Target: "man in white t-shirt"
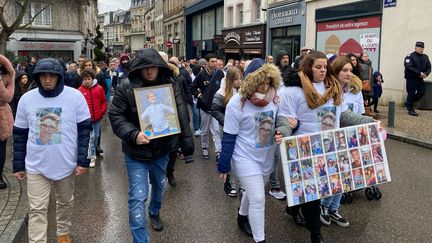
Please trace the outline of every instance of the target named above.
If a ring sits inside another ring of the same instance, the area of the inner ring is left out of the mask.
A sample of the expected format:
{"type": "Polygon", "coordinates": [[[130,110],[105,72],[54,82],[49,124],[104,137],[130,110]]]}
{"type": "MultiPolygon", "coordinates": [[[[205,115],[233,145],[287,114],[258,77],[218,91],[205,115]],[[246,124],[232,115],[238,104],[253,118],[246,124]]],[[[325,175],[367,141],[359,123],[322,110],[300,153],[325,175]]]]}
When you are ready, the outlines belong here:
{"type": "Polygon", "coordinates": [[[73,209],[75,177],[81,175],[87,171],[90,161],[87,157],[90,134],[92,127],[90,113],[84,97],[79,91],[64,85],[64,71],[59,61],[51,58],[46,58],[38,62],[33,73],[35,82],[38,88],[30,91],[23,95],[18,104],[17,113],[13,131],[14,139],[13,170],[17,179],[22,180],[27,176],[27,190],[29,206],[28,238],[30,242],[47,242],[47,233],[48,219],[47,214],[51,188],[54,184],[56,201],[57,237],[59,242],[71,242],[70,237],[71,218],[73,209]]]}

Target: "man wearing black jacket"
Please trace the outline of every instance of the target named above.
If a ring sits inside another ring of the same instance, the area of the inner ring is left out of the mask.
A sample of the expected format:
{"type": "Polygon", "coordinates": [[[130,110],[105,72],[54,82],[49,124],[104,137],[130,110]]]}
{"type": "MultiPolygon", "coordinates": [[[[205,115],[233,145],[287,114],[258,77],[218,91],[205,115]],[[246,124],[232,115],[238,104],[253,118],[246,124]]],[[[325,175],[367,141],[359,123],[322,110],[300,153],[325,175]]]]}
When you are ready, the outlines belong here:
{"type": "Polygon", "coordinates": [[[189,125],[189,118],[186,105],[182,98],[180,89],[176,84],[171,70],[156,50],[147,48],[140,50],[136,58],[132,59],[128,76],[128,80],[124,80],[118,87],[109,112],[109,116],[114,133],[122,140],[122,150],[125,155],[125,159],[129,184],[129,196],[128,200],[129,212],[129,222],[134,242],[148,242],[149,236],[146,225],[146,209],[145,204],[149,190],[148,177],[152,187],[152,193],[149,205],[150,222],[154,230],[159,231],[163,229],[163,223],[159,215],[162,203],[166,170],[170,153],[177,149],[180,140],[180,145],[185,156],[185,162],[193,161],[194,144],[192,134],[189,125]],[[171,84],[173,88],[181,130],[180,134],[151,139],[140,129],[139,117],[134,92],[135,88],[158,86],[158,85],[171,84]]]}
{"type": "Polygon", "coordinates": [[[420,100],[423,96],[425,92],[425,86],[424,79],[430,74],[431,70],[431,64],[429,59],[427,55],[423,54],[424,50],[424,43],[420,41],[416,42],[415,51],[405,57],[404,63],[405,69],[406,89],[408,94],[407,99],[406,106],[410,115],[414,116],[418,116],[414,109],[414,103],[420,100]]]}
{"type": "Polygon", "coordinates": [[[201,123],[200,127],[201,135],[201,143],[202,155],[204,159],[210,159],[208,150],[209,146],[209,132],[213,133],[212,134],[216,152],[217,157],[221,150],[221,139],[219,135],[219,125],[216,119],[213,118],[211,114],[211,102],[209,106],[205,100],[212,101],[214,97],[206,97],[210,95],[208,91],[210,87],[210,81],[222,80],[223,76],[223,72],[216,72],[217,64],[217,57],[213,54],[208,54],[206,57],[207,64],[205,68],[201,70],[195,78],[192,85],[193,92],[197,99],[197,108],[200,109],[201,123]],[[216,74],[221,76],[216,78],[216,74]]]}

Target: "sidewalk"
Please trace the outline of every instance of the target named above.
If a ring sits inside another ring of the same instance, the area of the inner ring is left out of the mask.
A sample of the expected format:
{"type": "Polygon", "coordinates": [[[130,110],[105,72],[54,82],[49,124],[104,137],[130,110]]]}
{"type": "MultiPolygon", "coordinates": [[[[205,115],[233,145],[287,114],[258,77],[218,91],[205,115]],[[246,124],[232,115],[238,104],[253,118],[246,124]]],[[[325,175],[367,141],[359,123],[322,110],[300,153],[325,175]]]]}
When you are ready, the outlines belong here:
{"type": "MultiPolygon", "coordinates": [[[[12,174],[11,153],[12,149],[9,141],[7,157],[4,175],[9,188],[0,191],[0,243],[14,243],[21,238],[24,229],[28,211],[26,194],[24,182],[19,183],[12,174]]],[[[403,107],[396,107],[395,120],[395,128],[387,128],[388,118],[388,106],[381,106],[377,109],[381,112],[378,114],[377,119],[382,121],[386,127],[388,133],[388,137],[393,139],[427,148],[432,149],[432,124],[429,123],[432,119],[432,111],[427,111],[417,110],[419,117],[409,116],[407,110],[403,107]]]]}
{"type": "Polygon", "coordinates": [[[11,153],[12,149],[11,144],[11,138],[8,139],[6,162],[3,174],[4,178],[8,186],[7,189],[0,190],[0,242],[5,243],[13,243],[17,241],[22,233],[26,224],[24,222],[26,221],[28,208],[27,203],[27,197],[24,182],[18,182],[12,172],[11,153]]]}
{"type": "Polygon", "coordinates": [[[399,141],[427,148],[432,150],[432,125],[430,122],[432,119],[432,110],[415,110],[420,115],[417,117],[408,115],[408,112],[405,107],[396,107],[395,112],[394,128],[388,127],[388,106],[381,106],[377,108],[380,112],[377,117],[377,119],[383,122],[385,126],[388,133],[388,137],[399,141]]]}

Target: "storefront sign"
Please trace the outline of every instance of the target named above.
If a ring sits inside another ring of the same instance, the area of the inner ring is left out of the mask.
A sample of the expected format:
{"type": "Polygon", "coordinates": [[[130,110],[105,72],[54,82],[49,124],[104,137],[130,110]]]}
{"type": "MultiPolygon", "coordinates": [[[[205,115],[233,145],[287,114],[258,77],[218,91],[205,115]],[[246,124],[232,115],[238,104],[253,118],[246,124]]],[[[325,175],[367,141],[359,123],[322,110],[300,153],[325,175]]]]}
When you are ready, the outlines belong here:
{"type": "Polygon", "coordinates": [[[345,55],[352,53],[359,55],[363,53],[368,53],[370,59],[374,70],[378,70],[379,51],[380,47],[379,40],[381,29],[381,19],[380,15],[375,17],[359,18],[325,22],[321,22],[317,24],[317,49],[327,54],[345,55]]]}
{"type": "Polygon", "coordinates": [[[18,42],[17,45],[18,45],[18,49],[23,50],[73,50],[74,46],[72,43],[60,43],[40,42],[18,42]]]}
{"type": "Polygon", "coordinates": [[[303,15],[303,11],[302,7],[300,3],[293,3],[295,4],[285,5],[287,6],[278,7],[273,9],[269,9],[269,27],[272,28],[293,25],[300,25],[301,23],[301,16],[303,15]]]}
{"type": "Polygon", "coordinates": [[[240,45],[241,39],[241,37],[239,33],[232,31],[234,32],[228,32],[225,36],[224,38],[225,44],[229,44],[231,41],[233,45],[234,44],[240,45]]]}
{"type": "Polygon", "coordinates": [[[180,43],[180,39],[173,39],[173,43],[175,44],[179,44],[180,43]]]}
{"type": "Polygon", "coordinates": [[[258,30],[246,30],[244,33],[244,43],[242,44],[248,44],[252,43],[256,44],[260,44],[262,43],[262,39],[263,35],[262,36],[262,31],[257,29],[258,30]]]}
{"type": "Polygon", "coordinates": [[[396,7],[397,3],[397,0],[384,0],[384,5],[385,9],[387,7],[396,7]]]}

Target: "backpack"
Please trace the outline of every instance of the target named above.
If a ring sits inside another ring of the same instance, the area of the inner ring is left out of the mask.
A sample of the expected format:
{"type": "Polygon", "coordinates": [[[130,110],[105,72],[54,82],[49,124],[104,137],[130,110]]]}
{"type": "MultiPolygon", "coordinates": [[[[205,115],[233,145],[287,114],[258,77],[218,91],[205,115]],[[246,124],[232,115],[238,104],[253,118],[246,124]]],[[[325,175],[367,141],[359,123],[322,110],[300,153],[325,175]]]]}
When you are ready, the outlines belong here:
{"type": "Polygon", "coordinates": [[[204,105],[207,110],[210,112],[213,101],[214,96],[218,90],[219,90],[221,81],[225,76],[222,70],[216,70],[214,74],[212,76],[207,87],[204,92],[201,98],[201,101],[204,105]]]}

